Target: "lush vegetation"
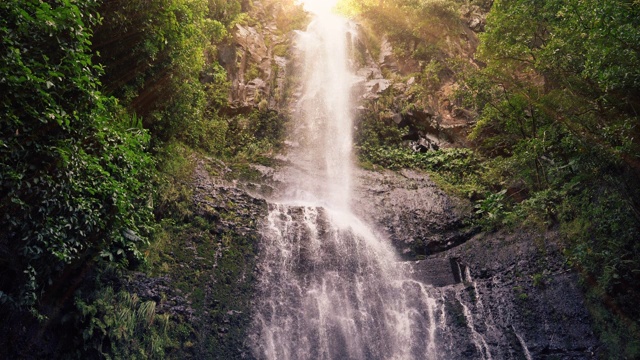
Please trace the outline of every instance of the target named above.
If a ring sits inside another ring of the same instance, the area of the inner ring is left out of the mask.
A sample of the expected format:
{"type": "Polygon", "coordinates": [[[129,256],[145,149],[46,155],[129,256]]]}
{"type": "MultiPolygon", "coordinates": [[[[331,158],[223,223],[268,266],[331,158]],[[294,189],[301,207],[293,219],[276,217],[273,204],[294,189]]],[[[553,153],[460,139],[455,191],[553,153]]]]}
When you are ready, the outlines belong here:
{"type": "MultiPolygon", "coordinates": [[[[468,61],[455,61],[457,54],[446,49],[447,27],[455,23],[451,16],[446,17],[443,28],[430,43],[435,57],[425,59],[417,46],[428,34],[419,18],[403,24],[398,13],[422,13],[429,7],[433,17],[443,11],[432,8],[462,9],[456,2],[403,2],[349,1],[345,3],[367,21],[377,24],[385,17],[396,19],[392,29],[383,29],[404,53],[396,51],[397,57],[408,56],[423,61],[413,92],[420,98],[429,97],[438,88],[443,72],[435,72],[434,82],[422,74],[434,58],[443,69],[455,69],[453,80],[459,84],[455,101],[464,101],[466,108],[476,111],[477,121],[469,137],[473,144],[473,155],[467,150],[441,150],[425,154],[413,152],[401,141],[407,130],[398,129],[387,113],[373,111],[364,115],[360,128],[360,158],[365,162],[387,167],[417,167],[432,171],[441,179],[455,187],[454,192],[475,200],[476,223],[488,230],[525,225],[545,228],[558,228],[565,235],[567,262],[581,273],[600,336],[606,346],[602,357],[633,358],[640,356],[639,329],[640,316],[636,304],[640,294],[640,191],[640,114],[640,7],[637,1],[625,0],[606,1],[502,0],[493,3],[486,20],[486,31],[479,35],[480,45],[474,58],[481,66],[471,66],[468,61]],[[438,159],[447,159],[451,166],[442,166],[438,159]]],[[[387,109],[395,94],[386,94],[372,108],[387,109]]],[[[403,113],[410,109],[396,103],[394,110],[403,113]]]]}
{"type": "Polygon", "coordinates": [[[403,0],[390,2],[382,1],[363,1],[353,0],[351,1],[343,1],[340,6],[345,12],[358,15],[376,25],[376,31],[389,37],[389,40],[399,45],[395,50],[404,55],[408,55],[417,60],[429,61],[436,55],[440,48],[445,47],[443,33],[452,33],[457,30],[460,22],[458,11],[459,3],[443,0],[425,1],[403,0]]]}
{"type": "MultiPolygon", "coordinates": [[[[266,100],[253,109],[233,109],[228,103],[229,79],[218,59],[236,24],[263,27],[262,20],[251,18],[252,2],[239,0],[69,1],[6,0],[0,3],[0,264],[0,315],[4,346],[17,354],[20,339],[33,337],[33,343],[45,343],[41,354],[59,353],[71,358],[147,358],[192,356],[202,335],[218,333],[208,325],[191,326],[184,317],[171,318],[154,307],[166,303],[143,300],[128,288],[133,268],[169,278],[195,300],[194,311],[213,322],[247,322],[247,313],[233,313],[247,304],[234,302],[251,284],[231,285],[251,265],[255,250],[251,239],[236,227],[213,227],[202,215],[207,214],[224,224],[251,226],[249,218],[237,215],[232,201],[214,211],[194,208],[192,181],[196,160],[202,160],[212,173],[253,177],[248,162],[266,162],[281,144],[286,117],[269,109],[266,100]],[[194,290],[192,279],[204,281],[206,277],[225,279],[220,285],[218,298],[194,290]],[[42,339],[46,331],[69,333],[65,341],[52,345],[42,339]],[[178,266],[194,254],[202,260],[187,271],[178,266]],[[206,256],[225,254],[215,270],[206,256]],[[193,251],[169,239],[186,239],[194,243],[193,251]]],[[[397,169],[407,167],[429,170],[442,187],[475,203],[476,224],[488,230],[525,225],[559,229],[565,236],[567,262],[581,272],[597,328],[606,346],[604,358],[634,358],[640,356],[640,312],[636,305],[640,292],[640,115],[640,5],[637,0],[496,0],[492,5],[474,62],[468,61],[470,32],[462,19],[470,8],[489,10],[490,2],[348,0],[341,3],[342,10],[362,19],[368,47],[374,50],[384,36],[392,43],[402,74],[384,74],[408,86],[404,96],[392,87],[373,102],[358,124],[357,147],[363,165],[397,169]],[[456,105],[473,111],[478,118],[469,137],[474,148],[416,152],[406,147],[407,128],[398,128],[387,110],[405,115],[419,108],[435,108],[441,99],[443,83],[457,83],[456,105]]],[[[303,25],[306,16],[291,2],[272,1],[261,4],[283,33],[303,25]]],[[[211,357],[230,355],[219,349],[242,348],[238,339],[221,335],[210,348],[197,350],[211,357]]],[[[287,55],[285,43],[274,45],[276,54],[287,55]]],[[[254,63],[248,72],[259,72],[254,63]]]]}
{"type": "Polygon", "coordinates": [[[380,167],[395,170],[406,168],[420,169],[430,172],[434,181],[441,187],[454,195],[475,200],[482,193],[486,191],[486,187],[481,175],[485,167],[473,150],[464,148],[447,148],[424,152],[416,151],[407,145],[403,138],[406,134],[406,128],[398,128],[393,120],[374,111],[370,110],[360,116],[356,140],[358,155],[361,165],[366,168],[373,168],[380,167]]]}
{"type": "Polygon", "coordinates": [[[521,199],[505,197],[506,208],[520,213],[520,217],[536,217],[548,224],[560,224],[568,238],[567,255],[570,263],[582,272],[584,280],[589,286],[592,305],[610,310],[609,319],[597,318],[602,337],[610,348],[610,356],[637,357],[640,313],[635,303],[640,294],[640,242],[640,194],[637,186],[640,176],[639,108],[640,100],[640,50],[637,46],[640,35],[640,7],[632,1],[500,1],[495,3],[487,20],[487,32],[481,36],[479,58],[488,65],[469,76],[464,93],[481,115],[471,135],[503,187],[527,194],[521,199]]]}
{"type": "Polygon", "coordinates": [[[141,260],[140,248],[145,244],[152,213],[149,206],[152,194],[151,183],[153,160],[146,151],[150,138],[136,117],[128,114],[114,98],[107,97],[100,92],[101,67],[93,63],[90,48],[91,28],[99,21],[95,2],[90,1],[77,5],[66,2],[52,4],[36,1],[7,1],[0,4],[2,47],[0,92],[4,93],[0,104],[2,120],[0,144],[1,213],[0,262],[2,267],[0,299],[5,309],[30,309],[37,313],[36,306],[45,291],[54,292],[73,280],[73,272],[88,262],[102,259],[124,265],[141,260]]]}
{"type": "MultiPolygon", "coordinates": [[[[167,306],[168,299],[143,299],[132,290],[131,268],[170,278],[185,292],[194,290],[184,279],[206,276],[220,278],[239,275],[254,260],[252,236],[198,222],[192,196],[194,162],[201,158],[222,168],[219,175],[236,168],[245,174],[248,163],[274,151],[282,141],[285,117],[263,106],[245,112],[229,109],[227,73],[217,60],[219,47],[228,45],[235,24],[259,26],[261,21],[251,18],[252,2],[235,0],[73,1],[8,0],[0,3],[0,265],[0,312],[3,353],[21,358],[59,356],[66,358],[155,358],[192,356],[199,339],[214,337],[213,324],[222,323],[232,309],[242,309],[242,292],[250,291],[250,278],[241,286],[228,280],[216,286],[221,295],[205,305],[216,317],[212,323],[199,329],[185,316],[170,317],[165,308],[160,314],[155,306],[167,306]],[[165,254],[184,251],[183,243],[166,239],[197,241],[202,247],[203,265],[185,271],[174,262],[188,261],[189,253],[177,260],[165,254]],[[221,265],[209,274],[212,260],[221,265]],[[21,348],[27,338],[31,345],[21,348]]],[[[284,33],[304,23],[306,15],[292,2],[265,1],[261,11],[272,13],[284,33]]],[[[218,336],[202,354],[215,359],[240,346],[236,327],[229,336],[218,336]]],[[[188,304],[203,313],[205,304],[188,304]]],[[[224,224],[243,222],[239,218],[224,224]]],[[[278,51],[287,53],[283,43],[278,51]]],[[[237,318],[247,319],[248,311],[237,318]]]]}

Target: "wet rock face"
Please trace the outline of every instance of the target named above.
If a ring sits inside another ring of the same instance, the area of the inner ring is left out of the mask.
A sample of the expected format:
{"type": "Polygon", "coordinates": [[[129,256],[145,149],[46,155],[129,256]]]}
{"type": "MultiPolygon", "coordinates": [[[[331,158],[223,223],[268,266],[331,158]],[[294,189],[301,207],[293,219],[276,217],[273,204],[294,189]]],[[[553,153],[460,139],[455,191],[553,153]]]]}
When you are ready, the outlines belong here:
{"type": "Polygon", "coordinates": [[[245,343],[246,331],[251,319],[251,308],[254,295],[255,269],[260,235],[260,219],[266,218],[268,211],[267,203],[262,199],[251,196],[231,183],[217,176],[213,176],[206,168],[217,167],[215,173],[221,174],[226,171],[222,163],[207,163],[213,160],[192,159],[197,163],[195,168],[189,215],[175,232],[169,244],[165,245],[159,256],[158,274],[135,273],[124,284],[127,290],[138,295],[142,301],[155,301],[157,314],[168,314],[172,324],[168,330],[171,337],[183,344],[190,344],[173,350],[171,358],[217,359],[224,358],[250,358],[250,351],[245,343]]]}
{"type": "Polygon", "coordinates": [[[449,348],[451,359],[463,359],[473,353],[471,358],[516,359],[595,359],[598,342],[592,331],[590,318],[584,303],[583,296],[577,284],[577,275],[566,268],[557,246],[557,235],[552,233],[538,234],[523,232],[513,234],[500,233],[492,234],[480,234],[460,246],[437,255],[437,258],[452,259],[461,267],[461,284],[440,288],[446,311],[448,322],[441,340],[442,344],[455,343],[461,346],[449,348]]]}
{"type": "Polygon", "coordinates": [[[402,264],[415,280],[432,286],[432,291],[439,305],[437,340],[438,354],[447,359],[594,359],[598,345],[575,273],[568,268],[561,253],[560,239],[557,233],[519,229],[513,232],[477,233],[464,227],[465,205],[454,200],[441,191],[422,173],[410,171],[378,173],[359,171],[356,189],[356,212],[384,233],[406,259],[425,259],[417,261],[407,261],[402,264]]]}
{"type": "Polygon", "coordinates": [[[464,229],[463,221],[465,217],[463,210],[471,206],[462,201],[453,199],[445,194],[430,180],[426,174],[410,170],[404,170],[397,173],[389,171],[375,172],[358,170],[353,209],[356,213],[385,233],[404,258],[415,259],[448,249],[459,244],[471,236],[473,229],[464,229]]]}

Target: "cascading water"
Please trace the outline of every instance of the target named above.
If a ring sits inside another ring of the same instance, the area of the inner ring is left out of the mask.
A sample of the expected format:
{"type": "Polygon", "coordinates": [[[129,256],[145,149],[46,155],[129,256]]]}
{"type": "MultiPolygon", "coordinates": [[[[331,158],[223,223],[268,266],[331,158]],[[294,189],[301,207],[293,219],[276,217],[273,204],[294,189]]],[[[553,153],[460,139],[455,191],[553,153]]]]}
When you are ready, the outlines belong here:
{"type": "Polygon", "coordinates": [[[437,324],[444,322],[443,302],[431,294],[432,288],[404,276],[391,246],[350,212],[352,154],[351,87],[354,77],[348,66],[348,21],[327,13],[316,17],[305,33],[300,33],[297,45],[303,56],[302,74],[304,83],[302,94],[296,108],[296,114],[302,123],[290,140],[298,145],[288,154],[297,171],[295,179],[286,179],[291,184],[287,197],[270,206],[270,214],[263,233],[264,240],[258,272],[259,281],[254,320],[253,348],[255,357],[263,359],[437,359],[435,339],[437,324]]]}
{"type": "Polygon", "coordinates": [[[298,33],[297,45],[301,55],[300,76],[303,80],[302,94],[295,107],[295,115],[302,123],[291,136],[298,146],[292,150],[291,159],[297,167],[303,170],[306,176],[302,176],[292,183],[289,196],[295,200],[303,200],[328,203],[333,207],[347,209],[351,195],[352,141],[352,124],[350,103],[351,87],[354,77],[347,64],[347,38],[349,33],[349,23],[344,19],[323,11],[309,26],[308,31],[298,33]]]}

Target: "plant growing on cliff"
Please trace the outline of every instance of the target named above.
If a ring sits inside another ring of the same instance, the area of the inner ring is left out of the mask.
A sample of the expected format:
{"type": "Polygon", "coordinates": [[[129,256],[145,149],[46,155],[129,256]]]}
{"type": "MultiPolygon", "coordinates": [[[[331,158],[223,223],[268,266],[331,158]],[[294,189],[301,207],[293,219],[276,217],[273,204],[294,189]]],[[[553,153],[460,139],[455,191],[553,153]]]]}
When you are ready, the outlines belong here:
{"type": "Polygon", "coordinates": [[[130,358],[159,359],[165,358],[165,349],[175,346],[169,337],[170,329],[169,314],[156,314],[156,301],[141,301],[137,295],[123,290],[116,293],[112,287],[108,286],[93,293],[91,299],[76,298],[76,306],[79,310],[80,316],[76,325],[81,331],[83,348],[77,350],[75,355],[79,357],[130,358]]]}

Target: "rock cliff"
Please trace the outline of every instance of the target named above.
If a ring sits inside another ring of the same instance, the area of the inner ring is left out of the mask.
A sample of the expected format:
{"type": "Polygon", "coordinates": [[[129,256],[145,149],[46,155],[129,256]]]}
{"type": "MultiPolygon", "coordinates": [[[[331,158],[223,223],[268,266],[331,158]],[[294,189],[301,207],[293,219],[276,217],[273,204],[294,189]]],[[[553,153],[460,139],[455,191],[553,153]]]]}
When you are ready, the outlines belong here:
{"type": "Polygon", "coordinates": [[[566,265],[562,253],[562,242],[556,232],[527,229],[517,229],[492,233],[479,233],[474,229],[465,226],[465,217],[469,217],[469,208],[462,202],[445,195],[425,174],[411,171],[402,171],[397,173],[360,171],[359,176],[357,211],[389,238],[406,260],[404,264],[416,280],[433,285],[433,294],[444,307],[446,323],[438,324],[438,351],[450,359],[595,359],[599,343],[592,329],[592,323],[575,273],[566,265]]]}
{"type": "MultiPolygon", "coordinates": [[[[358,170],[353,207],[358,215],[371,224],[398,249],[403,265],[416,280],[431,285],[430,293],[442,305],[444,321],[438,325],[437,348],[448,359],[593,359],[598,346],[576,277],[563,261],[561,240],[556,232],[525,229],[483,234],[469,224],[471,204],[444,194],[425,173],[407,170],[396,172],[358,170]]],[[[183,265],[192,272],[196,270],[200,280],[213,282],[200,294],[190,290],[172,297],[178,299],[165,310],[176,314],[192,328],[188,336],[194,339],[211,335],[228,356],[251,358],[244,342],[233,337],[242,335],[248,325],[254,268],[260,222],[265,216],[268,199],[278,197],[297,170],[287,168],[287,156],[279,156],[280,167],[255,166],[253,180],[228,183],[208,175],[201,163],[196,173],[195,216],[222,225],[206,230],[223,238],[211,247],[203,246],[210,238],[197,233],[185,241],[185,247],[196,257],[183,265]],[[216,263],[201,262],[198,248],[215,252],[217,261],[244,259],[245,263],[231,272],[216,273],[216,263]],[[224,243],[224,236],[248,239],[246,253],[224,243]]],[[[440,147],[465,146],[467,128],[474,118],[455,97],[456,79],[452,74],[442,73],[440,85],[424,98],[415,97],[416,78],[410,75],[425,65],[395,56],[391,42],[382,38],[379,56],[374,57],[363,40],[353,35],[352,47],[357,78],[354,93],[359,95],[359,111],[371,110],[383,96],[391,99],[385,108],[375,108],[401,127],[408,127],[407,144],[424,151],[440,147]]],[[[264,14],[266,20],[262,26],[236,25],[233,41],[219,50],[220,61],[227,70],[232,84],[230,113],[241,112],[260,107],[287,112],[286,101],[295,96],[295,70],[289,64],[295,53],[276,49],[289,49],[294,33],[280,31],[274,21],[264,14]]],[[[476,33],[483,30],[484,18],[480,10],[471,8],[464,15],[467,27],[455,50],[469,55],[470,62],[477,43],[476,33]]],[[[154,298],[154,290],[169,283],[183,284],[186,275],[176,275],[174,279],[137,279],[143,297],[154,298]]],[[[212,350],[203,341],[195,347],[183,351],[195,358],[212,350]]]]}

